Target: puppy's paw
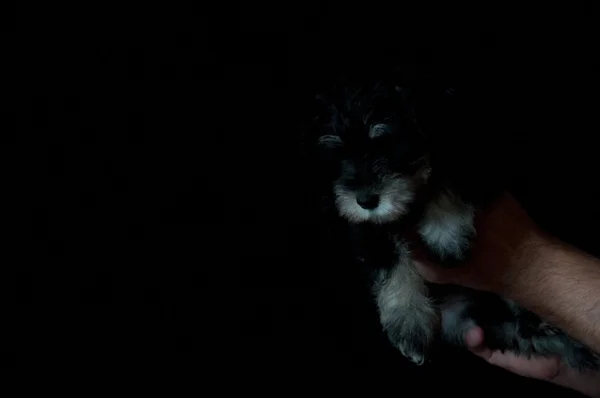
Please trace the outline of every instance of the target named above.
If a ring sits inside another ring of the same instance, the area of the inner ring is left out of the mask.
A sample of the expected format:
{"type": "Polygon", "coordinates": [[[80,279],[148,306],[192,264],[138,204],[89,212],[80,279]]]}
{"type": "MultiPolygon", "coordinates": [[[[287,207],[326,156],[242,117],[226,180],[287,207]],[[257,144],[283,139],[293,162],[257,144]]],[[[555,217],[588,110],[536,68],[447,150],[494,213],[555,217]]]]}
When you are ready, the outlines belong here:
{"type": "Polygon", "coordinates": [[[450,225],[430,225],[420,225],[420,232],[422,239],[429,251],[440,263],[444,267],[453,267],[458,266],[470,257],[471,249],[471,243],[475,235],[474,230],[464,226],[450,225]]]}
{"type": "MultiPolygon", "coordinates": [[[[457,245],[455,247],[445,248],[436,252],[436,257],[437,255],[439,261],[439,265],[444,268],[453,268],[462,266],[466,261],[468,261],[471,255],[471,248],[469,244],[466,244],[461,246],[457,245]]],[[[469,242],[471,238],[470,236],[464,239],[469,242]]]]}
{"type": "Polygon", "coordinates": [[[432,308],[428,308],[416,313],[407,313],[406,316],[396,320],[393,326],[387,328],[389,338],[392,344],[407,358],[416,364],[421,365],[425,362],[427,354],[432,345],[439,320],[436,312],[432,308]]]}
{"type": "Polygon", "coordinates": [[[428,205],[424,217],[419,226],[419,233],[424,243],[441,261],[443,265],[450,266],[457,265],[461,262],[467,259],[470,251],[471,242],[475,234],[475,229],[473,224],[474,216],[474,208],[470,205],[463,202],[459,197],[449,193],[441,193],[437,198],[428,205]]]}
{"type": "Polygon", "coordinates": [[[421,339],[412,337],[406,337],[408,338],[403,338],[396,342],[395,344],[403,356],[407,358],[417,365],[422,365],[425,363],[426,353],[428,349],[426,342],[421,339]]]}

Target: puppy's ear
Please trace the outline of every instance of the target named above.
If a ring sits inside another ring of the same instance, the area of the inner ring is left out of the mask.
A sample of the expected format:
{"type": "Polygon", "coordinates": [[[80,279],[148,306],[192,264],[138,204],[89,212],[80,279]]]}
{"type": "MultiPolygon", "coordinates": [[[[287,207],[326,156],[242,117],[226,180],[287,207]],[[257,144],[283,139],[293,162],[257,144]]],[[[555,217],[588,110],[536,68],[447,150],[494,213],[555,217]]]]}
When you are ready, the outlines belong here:
{"type": "Polygon", "coordinates": [[[307,151],[311,152],[315,150],[319,139],[323,134],[322,128],[324,124],[328,123],[327,106],[328,108],[328,99],[323,95],[317,95],[312,103],[308,106],[309,110],[306,120],[304,120],[302,130],[302,145],[307,151]]]}

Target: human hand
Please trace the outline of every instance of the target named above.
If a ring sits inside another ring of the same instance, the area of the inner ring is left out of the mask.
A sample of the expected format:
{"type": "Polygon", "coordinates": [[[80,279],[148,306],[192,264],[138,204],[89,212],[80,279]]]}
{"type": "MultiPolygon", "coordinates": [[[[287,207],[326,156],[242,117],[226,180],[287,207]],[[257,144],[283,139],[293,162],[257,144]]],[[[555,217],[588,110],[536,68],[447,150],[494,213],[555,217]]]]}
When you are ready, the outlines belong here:
{"type": "Polygon", "coordinates": [[[498,366],[513,373],[526,377],[547,381],[565,387],[575,390],[594,398],[600,397],[600,372],[579,372],[564,365],[560,361],[557,357],[534,357],[528,358],[524,356],[519,356],[509,352],[493,351],[483,345],[484,339],[484,334],[482,328],[476,327],[468,331],[465,340],[468,348],[471,352],[493,365],[498,366]]]}
{"type": "Polygon", "coordinates": [[[511,298],[529,277],[535,277],[535,258],[539,253],[541,247],[547,242],[535,224],[514,198],[508,194],[505,194],[488,208],[478,213],[475,218],[476,229],[477,233],[469,260],[457,268],[447,269],[439,267],[417,246],[414,254],[415,264],[418,270],[426,280],[436,283],[450,283],[495,293],[511,298]]]}

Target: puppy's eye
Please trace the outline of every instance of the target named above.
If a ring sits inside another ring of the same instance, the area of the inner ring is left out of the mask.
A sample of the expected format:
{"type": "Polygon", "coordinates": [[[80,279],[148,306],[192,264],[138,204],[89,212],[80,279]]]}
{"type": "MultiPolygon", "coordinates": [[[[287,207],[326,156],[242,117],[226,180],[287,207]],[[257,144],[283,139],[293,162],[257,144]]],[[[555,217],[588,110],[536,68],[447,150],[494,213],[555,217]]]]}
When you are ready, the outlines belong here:
{"type": "Polygon", "coordinates": [[[318,141],[318,145],[324,148],[334,149],[339,148],[343,148],[344,144],[340,137],[335,135],[325,135],[320,137],[318,141]]]}
{"type": "Polygon", "coordinates": [[[391,134],[391,130],[389,125],[381,123],[379,123],[372,126],[371,127],[369,131],[369,137],[373,140],[381,139],[383,137],[387,136],[391,134]]]}
{"type": "Polygon", "coordinates": [[[378,173],[383,171],[387,169],[388,167],[388,161],[385,159],[380,159],[374,162],[373,161],[372,168],[373,172],[378,173]]]}
{"type": "Polygon", "coordinates": [[[418,148],[407,144],[401,144],[403,145],[398,145],[394,148],[394,152],[390,162],[390,167],[395,170],[402,171],[410,171],[417,165],[424,154],[425,153],[418,148]]]}

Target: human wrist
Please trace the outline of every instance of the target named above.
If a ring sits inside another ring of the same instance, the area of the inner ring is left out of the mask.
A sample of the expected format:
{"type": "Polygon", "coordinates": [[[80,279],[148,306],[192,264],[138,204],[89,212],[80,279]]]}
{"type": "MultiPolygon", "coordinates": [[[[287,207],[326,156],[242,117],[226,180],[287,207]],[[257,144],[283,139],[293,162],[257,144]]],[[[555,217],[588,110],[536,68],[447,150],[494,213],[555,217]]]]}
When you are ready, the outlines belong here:
{"type": "Polygon", "coordinates": [[[544,284],[542,281],[552,276],[552,269],[557,248],[556,244],[551,237],[542,231],[532,225],[524,231],[519,243],[514,249],[510,261],[510,266],[505,279],[501,288],[501,293],[505,296],[520,303],[525,306],[535,306],[542,293],[538,291],[544,284]]]}

